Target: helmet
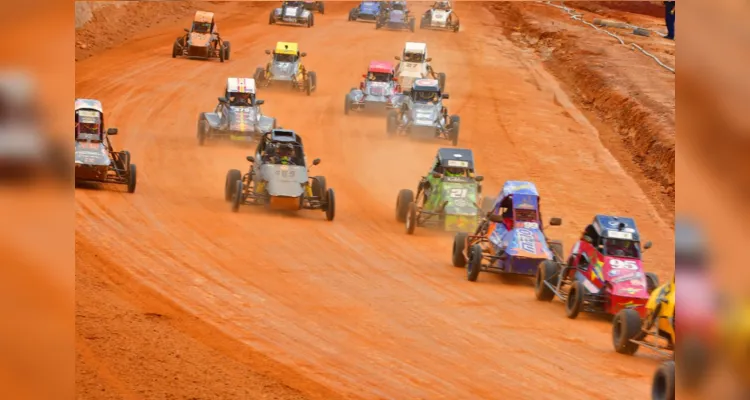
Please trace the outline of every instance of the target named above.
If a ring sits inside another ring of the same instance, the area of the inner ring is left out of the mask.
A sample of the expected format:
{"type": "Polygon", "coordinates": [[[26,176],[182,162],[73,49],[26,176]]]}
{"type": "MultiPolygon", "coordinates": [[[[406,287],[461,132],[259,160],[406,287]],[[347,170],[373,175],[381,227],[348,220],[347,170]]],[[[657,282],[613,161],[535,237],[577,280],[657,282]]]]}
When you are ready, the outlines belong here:
{"type": "Polygon", "coordinates": [[[292,145],[290,144],[284,144],[279,147],[279,155],[283,157],[291,157],[293,154],[294,150],[292,145]]]}
{"type": "Polygon", "coordinates": [[[451,167],[447,167],[445,170],[445,175],[454,177],[457,176],[463,176],[465,171],[461,168],[451,167]]]}
{"type": "Polygon", "coordinates": [[[231,93],[230,97],[230,101],[232,104],[241,103],[249,104],[250,100],[250,94],[248,93],[243,93],[237,92],[235,93],[231,93]]]}

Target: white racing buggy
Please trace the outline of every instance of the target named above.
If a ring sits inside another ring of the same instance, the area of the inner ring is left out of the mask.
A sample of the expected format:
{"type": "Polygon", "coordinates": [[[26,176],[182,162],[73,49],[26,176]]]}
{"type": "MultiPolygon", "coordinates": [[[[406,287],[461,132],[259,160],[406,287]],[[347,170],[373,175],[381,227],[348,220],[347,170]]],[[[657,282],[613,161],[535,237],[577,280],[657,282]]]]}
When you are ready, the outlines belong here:
{"type": "Polygon", "coordinates": [[[456,32],[458,32],[460,28],[460,21],[453,9],[450,1],[436,1],[423,15],[420,21],[420,29],[445,30],[456,32]]]}
{"type": "Polygon", "coordinates": [[[255,156],[248,156],[247,159],[251,164],[247,173],[243,175],[240,171],[235,169],[228,171],[225,183],[225,200],[230,201],[233,212],[238,212],[241,205],[262,205],[272,210],[285,210],[290,211],[304,209],[322,210],[329,222],[335,218],[335,197],[333,189],[327,187],[325,177],[321,176],[308,177],[309,168],[320,163],[320,159],[315,159],[308,168],[301,137],[291,130],[276,129],[271,132],[264,134],[256,150],[255,156]]]}
{"type": "Polygon", "coordinates": [[[311,27],[314,25],[314,17],[312,11],[306,9],[305,2],[301,1],[283,1],[282,6],[271,11],[269,18],[269,24],[282,24],[311,27]]]}
{"type": "Polygon", "coordinates": [[[204,112],[199,115],[197,127],[197,136],[199,145],[203,145],[208,141],[217,139],[244,142],[257,142],[263,134],[269,132],[276,127],[276,119],[263,115],[260,106],[264,104],[264,100],[256,99],[256,90],[254,78],[235,78],[228,78],[224,96],[218,98],[219,102],[213,112],[204,112]]]}
{"type": "Polygon", "coordinates": [[[317,74],[313,71],[308,71],[301,62],[301,58],[306,56],[307,54],[298,50],[298,44],[289,42],[278,42],[274,51],[266,50],[265,53],[272,56],[272,60],[268,63],[265,68],[261,67],[256,68],[254,78],[257,85],[265,88],[274,85],[286,85],[294,90],[305,92],[309,96],[317,89],[317,74]]]}
{"type": "Polygon", "coordinates": [[[449,94],[440,92],[437,80],[432,79],[421,79],[416,81],[410,90],[393,97],[393,106],[397,109],[389,111],[386,129],[389,137],[402,136],[443,138],[451,141],[454,146],[458,143],[460,124],[460,118],[456,115],[448,116],[448,112],[442,101],[449,98],[449,94]]]}
{"type": "Polygon", "coordinates": [[[99,100],[87,99],[75,99],[75,117],[76,121],[75,136],[75,182],[110,183],[127,185],[127,192],[134,193],[136,186],[136,166],[130,163],[130,153],[126,151],[114,151],[109,137],[117,134],[117,128],[110,128],[104,131],[103,108],[99,100]]]}
{"type": "Polygon", "coordinates": [[[406,42],[404,49],[401,56],[396,56],[395,59],[401,62],[397,64],[395,73],[398,79],[399,85],[403,88],[410,88],[416,79],[428,78],[437,79],[441,93],[445,90],[446,74],[435,72],[430,64],[432,60],[427,53],[427,47],[425,43],[410,42],[406,42]]]}

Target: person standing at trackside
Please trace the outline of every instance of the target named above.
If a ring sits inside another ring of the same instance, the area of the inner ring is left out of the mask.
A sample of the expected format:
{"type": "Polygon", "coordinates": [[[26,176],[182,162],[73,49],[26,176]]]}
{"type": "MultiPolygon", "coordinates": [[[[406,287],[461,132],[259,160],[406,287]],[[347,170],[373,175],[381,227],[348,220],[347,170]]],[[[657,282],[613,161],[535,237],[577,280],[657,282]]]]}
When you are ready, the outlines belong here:
{"type": "Polygon", "coordinates": [[[671,40],[675,40],[675,1],[664,1],[665,9],[665,20],[668,32],[667,36],[664,37],[671,40]]]}

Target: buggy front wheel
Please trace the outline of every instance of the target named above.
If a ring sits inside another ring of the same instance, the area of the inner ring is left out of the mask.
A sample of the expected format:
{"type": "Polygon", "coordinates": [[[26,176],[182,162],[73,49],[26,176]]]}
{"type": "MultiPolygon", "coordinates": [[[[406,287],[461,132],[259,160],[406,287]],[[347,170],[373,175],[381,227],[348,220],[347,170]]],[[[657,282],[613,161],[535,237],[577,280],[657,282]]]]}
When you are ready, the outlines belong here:
{"type": "Polygon", "coordinates": [[[571,319],[576,319],[580,312],[583,307],[584,287],[580,281],[574,281],[569,289],[568,294],[566,300],[566,305],[565,309],[567,317],[571,319]]]}
{"type": "Polygon", "coordinates": [[[227,174],[225,185],[225,201],[232,201],[237,182],[242,180],[242,175],[240,171],[235,169],[230,169],[227,174]]]}
{"type": "Polygon", "coordinates": [[[137,178],[137,174],[136,165],[134,164],[130,164],[128,170],[128,178],[127,185],[128,193],[134,193],[134,192],[136,188],[137,178]]]}
{"type": "Polygon", "coordinates": [[[675,400],[675,384],[676,380],[675,371],[675,362],[671,360],[663,363],[657,370],[654,375],[652,383],[652,400],[675,400]]]}
{"type": "Polygon", "coordinates": [[[558,272],[557,264],[550,260],[544,260],[538,267],[535,282],[535,295],[538,301],[550,301],[554,298],[555,294],[546,284],[556,285],[555,279],[558,279],[558,272]]]}
{"type": "Polygon", "coordinates": [[[325,207],[326,219],[328,221],[333,221],[335,216],[335,194],[332,188],[328,188],[326,194],[326,209],[325,207]]]}
{"type": "Polygon", "coordinates": [[[467,238],[467,233],[463,232],[457,232],[454,238],[452,257],[452,263],[454,267],[462,268],[466,266],[467,260],[463,253],[464,252],[467,238]]]}
{"type": "Polygon", "coordinates": [[[478,276],[481,268],[482,256],[482,249],[479,244],[475,244],[470,247],[469,252],[469,257],[467,267],[467,280],[474,282],[478,279],[478,276]]]}
{"type": "Polygon", "coordinates": [[[244,193],[243,184],[241,180],[236,182],[236,187],[232,201],[232,206],[231,208],[232,212],[238,212],[239,210],[240,205],[243,199],[244,193]]]}
{"type": "Polygon", "coordinates": [[[616,351],[621,354],[632,355],[636,353],[639,348],[639,344],[632,341],[631,339],[639,339],[643,336],[641,320],[638,312],[632,309],[623,309],[615,315],[612,325],[612,334],[613,344],[616,351]]]}
{"type": "Polygon", "coordinates": [[[455,115],[450,117],[450,134],[449,136],[451,140],[452,145],[455,146],[457,145],[460,131],[460,117],[455,115]]]}
{"type": "Polygon", "coordinates": [[[417,216],[418,212],[416,203],[412,202],[409,204],[405,222],[406,233],[411,236],[414,232],[417,224],[417,216]]]}

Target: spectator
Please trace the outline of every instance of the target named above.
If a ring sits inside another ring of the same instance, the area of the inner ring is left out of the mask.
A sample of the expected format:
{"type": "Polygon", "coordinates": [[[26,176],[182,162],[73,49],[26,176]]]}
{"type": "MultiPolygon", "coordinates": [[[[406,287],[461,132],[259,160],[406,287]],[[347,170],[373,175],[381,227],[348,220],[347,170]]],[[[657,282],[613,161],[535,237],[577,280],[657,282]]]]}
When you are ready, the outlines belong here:
{"type": "Polygon", "coordinates": [[[675,1],[664,1],[665,9],[665,20],[668,32],[667,36],[664,37],[673,41],[675,37],[675,1]]]}

